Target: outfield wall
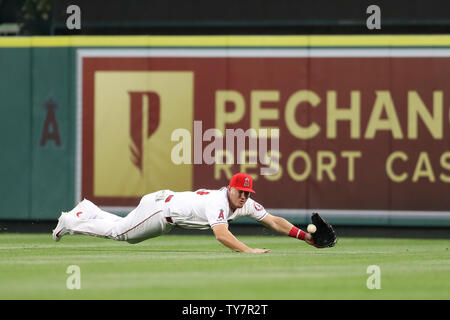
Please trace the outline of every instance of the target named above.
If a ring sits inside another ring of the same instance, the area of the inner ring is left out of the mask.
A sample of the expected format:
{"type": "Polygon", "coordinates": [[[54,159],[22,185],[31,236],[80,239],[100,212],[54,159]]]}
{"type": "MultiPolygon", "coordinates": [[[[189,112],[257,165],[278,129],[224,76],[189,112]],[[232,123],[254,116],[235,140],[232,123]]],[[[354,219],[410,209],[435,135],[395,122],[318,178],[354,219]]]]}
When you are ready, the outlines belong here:
{"type": "Polygon", "coordinates": [[[91,37],[18,37],[0,38],[0,92],[1,190],[0,219],[51,220],[83,198],[90,199],[108,210],[123,214],[136,205],[143,194],[166,188],[177,191],[223,187],[234,172],[245,171],[254,175],[257,194],[253,197],[272,212],[285,216],[295,223],[306,223],[311,211],[318,210],[336,224],[349,225],[450,226],[450,71],[450,36],[313,36],[91,37]],[[247,133],[244,150],[240,154],[237,137],[247,133]]]}

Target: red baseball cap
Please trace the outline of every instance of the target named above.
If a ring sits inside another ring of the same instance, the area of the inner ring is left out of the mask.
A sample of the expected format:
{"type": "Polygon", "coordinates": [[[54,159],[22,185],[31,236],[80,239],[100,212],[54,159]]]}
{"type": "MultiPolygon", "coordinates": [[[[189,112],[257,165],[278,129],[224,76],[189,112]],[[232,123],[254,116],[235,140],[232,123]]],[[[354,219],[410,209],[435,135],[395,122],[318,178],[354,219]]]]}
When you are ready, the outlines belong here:
{"type": "Polygon", "coordinates": [[[245,173],[238,173],[234,175],[233,175],[230,181],[229,186],[242,191],[248,191],[253,193],[257,193],[252,189],[253,184],[253,180],[251,176],[245,173]]]}

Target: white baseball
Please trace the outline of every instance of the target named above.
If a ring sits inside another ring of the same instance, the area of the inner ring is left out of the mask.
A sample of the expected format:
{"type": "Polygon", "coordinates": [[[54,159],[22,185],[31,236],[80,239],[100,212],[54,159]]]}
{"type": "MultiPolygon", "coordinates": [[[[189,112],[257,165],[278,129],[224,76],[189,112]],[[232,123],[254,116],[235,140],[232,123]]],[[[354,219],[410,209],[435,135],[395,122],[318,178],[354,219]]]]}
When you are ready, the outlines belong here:
{"type": "Polygon", "coordinates": [[[317,229],[317,227],[313,224],[309,224],[307,227],[307,232],[311,234],[315,233],[317,229]]]}

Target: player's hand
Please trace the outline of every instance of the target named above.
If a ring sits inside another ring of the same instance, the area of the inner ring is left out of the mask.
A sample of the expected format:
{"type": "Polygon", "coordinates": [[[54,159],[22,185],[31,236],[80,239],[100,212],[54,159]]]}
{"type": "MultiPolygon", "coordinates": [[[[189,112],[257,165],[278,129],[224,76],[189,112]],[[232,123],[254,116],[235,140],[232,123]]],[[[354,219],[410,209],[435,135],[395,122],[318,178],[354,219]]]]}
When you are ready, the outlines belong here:
{"type": "Polygon", "coordinates": [[[252,253],[266,253],[270,251],[270,249],[263,249],[255,248],[250,251],[252,253]]]}
{"type": "Polygon", "coordinates": [[[310,233],[306,233],[304,240],[304,241],[310,245],[315,246],[315,245],[312,235],[310,233]]]}

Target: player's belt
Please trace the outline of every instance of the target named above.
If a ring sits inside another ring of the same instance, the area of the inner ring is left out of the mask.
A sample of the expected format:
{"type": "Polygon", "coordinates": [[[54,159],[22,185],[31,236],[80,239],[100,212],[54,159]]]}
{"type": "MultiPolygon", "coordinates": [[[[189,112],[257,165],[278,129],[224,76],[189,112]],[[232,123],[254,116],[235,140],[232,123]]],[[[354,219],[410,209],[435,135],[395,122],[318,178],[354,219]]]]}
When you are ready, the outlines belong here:
{"type": "MultiPolygon", "coordinates": [[[[172,194],[168,196],[167,196],[164,201],[164,203],[168,203],[173,197],[174,195],[172,194]]],[[[165,218],[168,223],[172,224],[174,223],[172,218],[170,216],[166,216],[165,218]]]]}

